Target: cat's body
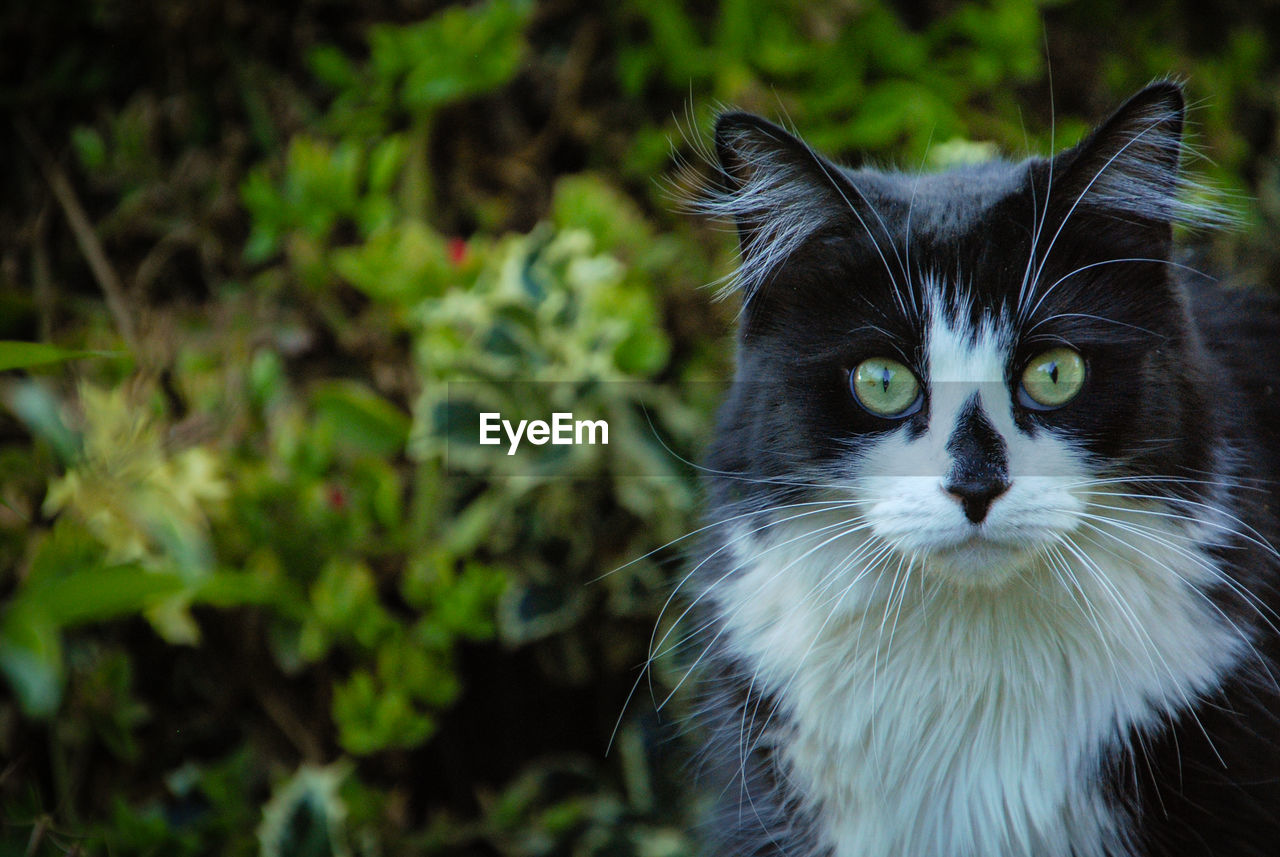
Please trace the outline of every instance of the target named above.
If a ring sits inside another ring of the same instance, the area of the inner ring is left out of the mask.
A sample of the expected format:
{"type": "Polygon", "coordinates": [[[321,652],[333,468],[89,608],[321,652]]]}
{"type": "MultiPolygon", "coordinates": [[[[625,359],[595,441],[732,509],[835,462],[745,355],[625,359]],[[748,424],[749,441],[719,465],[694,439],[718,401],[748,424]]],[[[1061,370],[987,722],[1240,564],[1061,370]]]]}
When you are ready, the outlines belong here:
{"type": "Polygon", "coordinates": [[[1280,854],[1280,725],[1274,501],[1280,488],[1280,405],[1270,377],[1280,362],[1280,314],[1265,300],[1222,290],[1172,262],[1171,224],[1213,215],[1182,203],[1178,170],[1183,101],[1176,86],[1160,83],[1139,94],[1087,140],[1051,161],[999,162],[929,177],[838,169],[777,127],[740,113],[722,117],[716,133],[721,180],[702,208],[735,219],[741,229],[743,314],[736,381],[722,412],[710,465],[710,537],[694,575],[704,612],[702,721],[708,731],[707,778],[721,799],[710,837],[714,853],[728,857],[1065,857],[1280,854]]]}

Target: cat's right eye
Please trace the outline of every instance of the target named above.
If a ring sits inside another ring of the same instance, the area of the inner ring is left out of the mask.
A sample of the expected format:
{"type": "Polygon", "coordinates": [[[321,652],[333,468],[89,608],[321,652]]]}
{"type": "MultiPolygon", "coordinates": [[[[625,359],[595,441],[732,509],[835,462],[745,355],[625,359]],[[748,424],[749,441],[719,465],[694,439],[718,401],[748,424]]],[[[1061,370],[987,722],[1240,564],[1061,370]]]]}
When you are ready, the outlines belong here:
{"type": "Polygon", "coordinates": [[[919,381],[907,366],[900,362],[889,358],[873,357],[858,364],[850,375],[850,385],[855,398],[865,409],[877,416],[888,418],[901,418],[916,412],[922,400],[919,381]]]}
{"type": "Polygon", "coordinates": [[[1035,356],[1024,369],[1019,390],[1019,397],[1023,404],[1036,410],[1051,410],[1064,406],[1079,393],[1085,382],[1086,367],[1083,357],[1073,349],[1065,347],[1056,347],[1035,356]]]}

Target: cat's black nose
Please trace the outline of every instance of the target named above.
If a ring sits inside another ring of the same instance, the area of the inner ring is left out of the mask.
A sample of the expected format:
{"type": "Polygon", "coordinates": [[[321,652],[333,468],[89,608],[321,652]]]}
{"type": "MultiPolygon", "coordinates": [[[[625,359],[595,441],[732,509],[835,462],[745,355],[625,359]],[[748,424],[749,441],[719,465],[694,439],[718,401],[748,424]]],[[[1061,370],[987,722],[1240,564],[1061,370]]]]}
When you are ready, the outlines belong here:
{"type": "Polygon", "coordinates": [[[943,483],[944,490],[960,501],[967,519],[974,524],[980,524],[986,517],[993,501],[1009,488],[1007,453],[1003,438],[984,413],[978,393],[974,393],[961,409],[952,435],[946,446],[952,457],[952,466],[943,483]]]}
{"type": "Polygon", "coordinates": [[[993,501],[1008,490],[1010,483],[1000,475],[993,474],[982,478],[961,479],[947,482],[944,486],[945,491],[960,501],[965,515],[970,522],[978,524],[984,520],[993,501]]]}

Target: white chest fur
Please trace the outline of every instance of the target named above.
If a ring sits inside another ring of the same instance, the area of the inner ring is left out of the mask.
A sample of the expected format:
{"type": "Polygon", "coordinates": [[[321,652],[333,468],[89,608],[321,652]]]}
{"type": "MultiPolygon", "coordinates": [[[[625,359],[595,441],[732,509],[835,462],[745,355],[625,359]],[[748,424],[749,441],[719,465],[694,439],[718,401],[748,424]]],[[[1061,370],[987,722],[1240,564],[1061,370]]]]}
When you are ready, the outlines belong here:
{"type": "Polygon", "coordinates": [[[968,588],[941,581],[900,557],[844,567],[863,542],[857,533],[832,541],[773,533],[771,542],[741,534],[735,541],[741,571],[711,590],[726,618],[729,644],[755,671],[755,684],[783,702],[766,738],[780,748],[788,778],[816,810],[822,836],[838,857],[1056,857],[1124,854],[1124,832],[1095,783],[1101,754],[1135,726],[1155,727],[1213,685],[1247,645],[1196,588],[1213,574],[1211,561],[1170,524],[1167,542],[1126,546],[1122,540],[1081,540],[1070,550],[1041,558],[999,589],[968,588]]]}

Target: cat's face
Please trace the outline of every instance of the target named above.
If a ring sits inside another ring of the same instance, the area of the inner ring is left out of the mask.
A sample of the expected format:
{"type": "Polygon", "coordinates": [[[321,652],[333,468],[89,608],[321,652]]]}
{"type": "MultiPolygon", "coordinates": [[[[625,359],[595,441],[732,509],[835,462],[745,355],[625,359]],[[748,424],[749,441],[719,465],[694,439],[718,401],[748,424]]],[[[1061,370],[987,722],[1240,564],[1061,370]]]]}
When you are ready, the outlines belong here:
{"type": "Polygon", "coordinates": [[[723,118],[716,134],[725,185],[706,208],[733,215],[742,230],[744,309],[736,385],[724,410],[716,457],[718,499],[730,508],[801,508],[792,504],[833,500],[860,531],[887,552],[963,585],[998,586],[1050,552],[1071,550],[1099,520],[1150,493],[1192,492],[1212,453],[1204,399],[1213,381],[1195,375],[1195,344],[1170,267],[1170,224],[1183,215],[1177,171],[1183,106],[1177,88],[1157,85],[1140,94],[1082,144],[1050,161],[1001,162],[925,176],[836,169],[778,128],[740,114],[723,118]]]}

